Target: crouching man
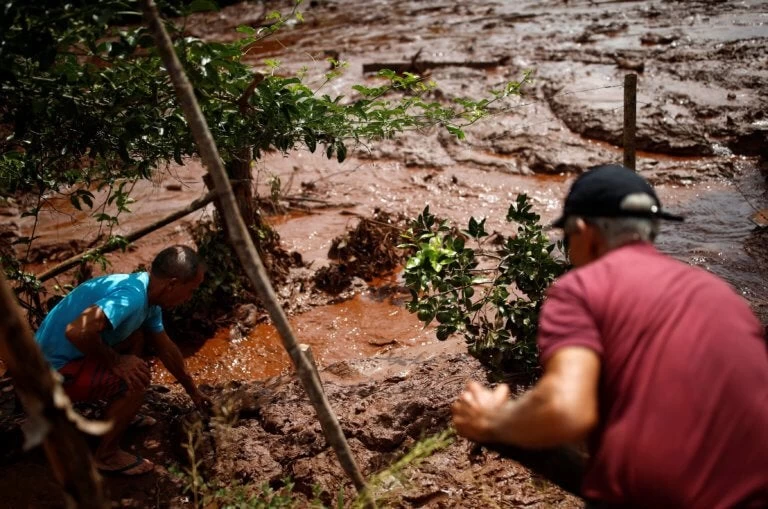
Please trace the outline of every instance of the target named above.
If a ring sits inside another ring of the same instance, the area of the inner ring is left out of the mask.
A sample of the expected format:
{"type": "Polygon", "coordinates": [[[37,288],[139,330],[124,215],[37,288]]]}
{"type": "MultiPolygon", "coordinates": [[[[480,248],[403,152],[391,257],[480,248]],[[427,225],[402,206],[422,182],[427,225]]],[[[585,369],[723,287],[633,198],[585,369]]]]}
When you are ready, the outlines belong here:
{"type": "Polygon", "coordinates": [[[161,251],[152,263],[150,272],[108,275],[92,279],[78,286],[51,310],[36,333],[36,340],[49,363],[63,376],[63,387],[72,401],[108,400],[106,418],[112,421],[112,427],[102,438],[94,454],[96,465],[103,472],[137,475],[151,471],[154,466],[150,461],[120,449],[119,441],[131,421],[136,417],[150,383],[150,368],[140,356],[146,344],[152,346],[163,364],[181,384],[199,410],[204,411],[211,403],[199,390],[186,370],[181,352],[164,331],[161,309],[167,309],[187,301],[203,280],[204,267],[195,251],[185,246],[172,246],[161,251]]]}
{"type": "Polygon", "coordinates": [[[569,257],[575,268],[560,278],[549,290],[541,311],[538,338],[543,375],[531,390],[511,401],[506,384],[489,391],[473,381],[452,407],[457,433],[479,442],[505,443],[525,447],[546,447],[587,439],[591,453],[582,488],[589,507],[666,507],[695,508],[768,507],[768,352],[760,323],[742,297],[714,275],[661,254],[653,246],[660,219],[680,219],[664,212],[652,187],[633,171],[614,164],[588,170],[575,181],[565,202],[563,215],[554,225],[563,229],[569,257]]]}

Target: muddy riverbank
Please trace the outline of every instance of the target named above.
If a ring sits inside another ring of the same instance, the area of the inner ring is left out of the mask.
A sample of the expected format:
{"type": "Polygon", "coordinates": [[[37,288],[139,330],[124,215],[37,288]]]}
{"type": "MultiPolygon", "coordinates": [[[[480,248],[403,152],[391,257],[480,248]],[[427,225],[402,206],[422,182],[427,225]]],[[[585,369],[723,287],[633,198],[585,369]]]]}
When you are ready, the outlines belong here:
{"type": "MultiPolygon", "coordinates": [[[[262,196],[279,177],[283,213],[271,218],[287,250],[300,253],[307,266],[295,270],[292,281],[310,282],[315,272],[328,264],[331,241],[377,211],[413,217],[428,204],[433,213],[465,225],[470,216],[488,217],[487,230],[511,233],[503,217],[515,195],[526,192],[545,221],[555,218],[573,175],[591,164],[619,160],[624,74],[638,72],[638,171],[655,183],[666,207],[687,217],[684,224],[663,227],[659,248],[684,262],[706,268],[733,284],[763,320],[768,323],[766,237],[749,218],[768,204],[765,181],[768,94],[768,2],[537,1],[493,2],[319,0],[304,3],[304,21],[248,55],[257,68],[265,58],[279,58],[285,74],[307,66],[309,79],[321,83],[329,53],[350,63],[343,77],[323,87],[324,93],[351,95],[350,84],[377,82],[362,66],[387,62],[410,64],[438,82],[433,98],[447,103],[458,97],[478,97],[533,68],[536,80],[521,97],[505,101],[494,115],[466,129],[467,139],[462,142],[436,129],[354,149],[343,164],[299,150],[286,157],[274,153],[257,162],[253,173],[262,196]]],[[[480,366],[464,355],[458,338],[441,344],[403,309],[397,273],[386,275],[390,291],[358,281],[342,297],[326,294],[309,284],[278,290],[301,340],[312,343],[330,398],[367,475],[385,466],[421,437],[446,427],[449,404],[468,378],[484,378],[480,366]]],[[[306,495],[314,484],[333,495],[343,485],[346,501],[352,496],[291,373],[273,329],[251,316],[244,326],[225,330],[187,353],[191,371],[219,398],[238,393],[241,419],[219,443],[217,459],[208,458],[210,471],[250,483],[273,482],[289,474],[306,495]]],[[[411,484],[392,484],[389,505],[397,507],[577,507],[581,502],[512,461],[477,451],[460,439],[408,474],[411,484]]],[[[153,429],[132,432],[126,441],[162,467],[185,462],[179,418],[190,406],[166,373],[155,367],[156,383],[144,409],[162,421],[153,429]]],[[[199,164],[191,160],[184,167],[167,167],[154,181],[136,185],[132,215],[121,218],[119,234],[136,229],[204,194],[199,164]]],[[[38,272],[90,244],[100,233],[87,216],[53,200],[37,227],[30,268],[38,272]]],[[[10,507],[59,507],[61,500],[40,452],[11,455],[0,464],[0,492],[10,507]]],[[[138,507],[187,507],[181,484],[162,468],[156,476],[106,480],[115,505],[138,507]]],[[[190,242],[188,227],[212,213],[206,209],[148,236],[126,252],[110,256],[113,271],[131,271],[168,243],[190,242]]],[[[258,23],[263,6],[253,1],[191,18],[190,32],[209,39],[231,38],[238,23],[258,23]]],[[[29,235],[33,225],[20,208],[6,207],[2,225],[13,235],[29,235]]],[[[18,444],[18,428],[8,423],[2,444],[18,444]]],[[[3,411],[13,403],[3,392],[3,411]]]]}

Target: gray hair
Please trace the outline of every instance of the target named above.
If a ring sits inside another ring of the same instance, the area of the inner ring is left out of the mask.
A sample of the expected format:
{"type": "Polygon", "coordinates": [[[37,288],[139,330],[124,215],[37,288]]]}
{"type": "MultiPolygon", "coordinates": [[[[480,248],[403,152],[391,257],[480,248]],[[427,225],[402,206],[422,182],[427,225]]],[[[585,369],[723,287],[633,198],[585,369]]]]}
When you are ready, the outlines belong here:
{"type": "Polygon", "coordinates": [[[583,220],[597,229],[609,249],[613,249],[634,242],[642,241],[645,242],[654,242],[659,232],[659,220],[639,217],[588,217],[580,218],[574,215],[567,218],[565,226],[566,230],[572,230],[575,226],[575,222],[579,219],[583,220]]]}
{"type": "Polygon", "coordinates": [[[151,266],[151,275],[165,279],[177,278],[183,282],[188,282],[195,278],[202,267],[204,271],[204,265],[196,251],[186,246],[179,245],[175,245],[162,250],[154,259],[151,266]]]}

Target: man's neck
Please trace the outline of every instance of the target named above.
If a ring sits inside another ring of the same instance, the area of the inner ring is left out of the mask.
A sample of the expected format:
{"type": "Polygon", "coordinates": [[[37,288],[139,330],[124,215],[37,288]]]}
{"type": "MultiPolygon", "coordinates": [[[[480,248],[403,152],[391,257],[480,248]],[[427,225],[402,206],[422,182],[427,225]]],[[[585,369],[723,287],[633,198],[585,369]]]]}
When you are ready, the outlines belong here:
{"type": "Polygon", "coordinates": [[[147,286],[148,304],[151,305],[157,305],[159,297],[162,292],[162,281],[157,278],[152,276],[151,272],[148,272],[149,279],[148,288],[147,286]]]}

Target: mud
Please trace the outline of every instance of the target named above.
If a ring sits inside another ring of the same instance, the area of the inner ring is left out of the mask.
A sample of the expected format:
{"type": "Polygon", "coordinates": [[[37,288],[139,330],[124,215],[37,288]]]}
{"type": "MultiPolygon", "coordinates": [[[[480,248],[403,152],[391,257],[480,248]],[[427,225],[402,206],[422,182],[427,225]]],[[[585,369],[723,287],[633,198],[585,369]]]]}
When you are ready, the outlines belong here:
{"type": "MultiPolygon", "coordinates": [[[[589,165],[621,159],[623,81],[626,72],[638,73],[638,171],[654,183],[666,208],[686,216],[686,223],[662,228],[659,249],[723,277],[747,299],[765,324],[768,320],[766,237],[748,218],[768,205],[765,189],[768,83],[768,1],[722,2],[543,1],[493,2],[319,0],[305,3],[305,23],[287,28],[278,38],[253,49],[248,58],[259,68],[265,58],[279,58],[286,74],[307,65],[309,81],[320,87],[330,53],[350,63],[344,76],[320,89],[327,94],[350,94],[351,83],[381,83],[362,66],[384,62],[418,66],[420,60],[438,87],[431,98],[448,103],[458,97],[478,97],[533,68],[536,81],[519,97],[502,101],[492,116],[466,128],[467,139],[461,142],[437,129],[352,148],[343,165],[300,150],[285,157],[273,153],[256,163],[255,176],[259,195],[270,196],[270,177],[279,177],[282,184],[278,215],[270,217],[287,251],[300,253],[306,267],[292,269],[278,293],[301,340],[312,345],[328,395],[366,475],[386,466],[420,436],[445,428],[449,404],[467,379],[485,376],[457,339],[442,343],[405,311],[397,269],[380,280],[366,280],[384,266],[348,277],[339,270],[339,246],[378,211],[412,218],[428,205],[432,213],[464,225],[470,216],[487,217],[486,230],[510,234],[514,231],[502,218],[517,193],[527,192],[544,221],[553,220],[574,175],[589,165]],[[314,281],[324,272],[338,278],[330,283],[336,294],[322,291],[314,281]]],[[[254,305],[235,312],[236,325],[185,352],[192,372],[216,396],[236,395],[239,422],[217,435],[216,457],[201,450],[208,472],[249,482],[279,485],[283,475],[291,475],[306,496],[316,484],[326,491],[326,502],[342,485],[348,502],[352,495],[291,372],[276,334],[254,305]]],[[[582,503],[511,460],[475,450],[460,439],[388,487],[387,505],[398,507],[577,507],[582,503]]],[[[189,403],[166,372],[154,365],[155,385],[146,405],[147,412],[160,418],[156,428],[131,434],[125,441],[162,465],[183,464],[181,417],[190,413],[189,403]]],[[[204,194],[199,163],[190,160],[184,167],[168,166],[153,182],[136,185],[134,213],[121,219],[118,233],[134,230],[204,194]]],[[[39,272],[102,235],[88,217],[51,196],[39,225],[29,270],[39,272]]],[[[4,459],[0,468],[0,492],[10,507],[60,507],[60,494],[39,451],[4,459]],[[32,478],[36,489],[18,489],[32,478]]],[[[180,482],[163,470],[141,479],[107,479],[114,504],[138,507],[189,507],[180,482]]],[[[131,271],[169,243],[190,242],[189,226],[210,215],[206,209],[143,239],[127,252],[111,255],[111,271],[131,271]]],[[[243,3],[191,19],[189,32],[208,39],[231,39],[235,25],[262,23],[263,4],[243,3]]],[[[24,202],[4,206],[2,239],[32,233],[32,219],[19,217],[24,202]]],[[[2,443],[18,447],[18,422],[5,420],[2,443]]],[[[2,409],[13,408],[13,399],[3,392],[2,409]]],[[[377,239],[366,251],[379,257],[377,239]]],[[[267,11],[282,6],[267,2],[267,11]]]]}
{"type": "MultiPolygon", "coordinates": [[[[260,487],[265,483],[278,488],[288,475],[293,479],[295,492],[309,501],[317,489],[321,500],[329,506],[336,502],[340,489],[347,506],[356,496],[324,438],[314,412],[299,383],[288,376],[262,381],[232,382],[207,390],[227,406],[231,419],[215,425],[201,435],[195,457],[203,475],[260,487]]],[[[442,431],[449,423],[449,404],[468,378],[484,379],[484,372],[477,362],[465,354],[442,354],[416,362],[410,357],[341,362],[328,367],[323,376],[326,394],[342,425],[359,467],[367,477],[385,468],[423,438],[442,431]],[[359,382],[359,377],[365,373],[367,381],[359,382]]],[[[383,507],[576,507],[579,499],[511,460],[458,439],[417,465],[409,466],[399,475],[388,478],[374,490],[383,507]]],[[[189,465],[187,445],[195,420],[187,398],[162,386],[153,386],[142,411],[159,418],[158,424],[148,430],[132,430],[127,440],[140,445],[133,449],[158,465],[154,474],[132,479],[111,477],[104,479],[111,498],[123,507],[189,507],[189,496],[180,493],[186,480],[168,472],[172,464],[189,465]]],[[[11,507],[55,507],[59,488],[49,481],[43,456],[37,453],[14,465],[0,466],[0,488],[11,507]],[[42,490],[17,490],[12,488],[32,474],[41,477],[42,490]]]]}

